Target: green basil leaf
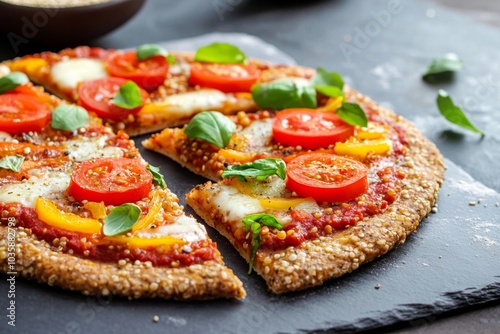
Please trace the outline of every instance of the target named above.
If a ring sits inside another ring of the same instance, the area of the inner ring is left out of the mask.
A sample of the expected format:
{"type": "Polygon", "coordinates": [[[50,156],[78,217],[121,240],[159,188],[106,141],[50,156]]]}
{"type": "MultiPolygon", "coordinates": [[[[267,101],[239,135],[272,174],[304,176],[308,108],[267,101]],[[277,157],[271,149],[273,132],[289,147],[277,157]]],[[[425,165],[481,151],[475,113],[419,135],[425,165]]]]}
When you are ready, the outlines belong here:
{"type": "Polygon", "coordinates": [[[426,72],[422,76],[423,80],[430,82],[434,82],[447,81],[451,79],[454,72],[461,70],[463,67],[463,61],[459,59],[457,55],[453,53],[449,53],[442,57],[432,60],[426,72]]]}
{"type": "Polygon", "coordinates": [[[160,55],[161,56],[167,57],[168,56],[168,52],[164,49],[158,45],[154,44],[143,44],[136,49],[137,57],[138,60],[142,60],[156,56],[160,55]]]}
{"type": "Polygon", "coordinates": [[[480,130],[472,124],[462,110],[457,106],[456,106],[447,92],[443,90],[439,90],[436,102],[440,112],[448,121],[461,127],[482,135],[483,136],[485,135],[483,131],[480,130]]]}
{"type": "Polygon", "coordinates": [[[21,167],[22,164],[25,158],[22,156],[17,155],[13,155],[11,156],[7,156],[1,159],[0,162],[0,168],[13,171],[17,173],[18,172],[20,171],[21,167]]]}
{"type": "Polygon", "coordinates": [[[140,107],[143,103],[142,97],[138,85],[132,81],[128,81],[120,87],[119,91],[113,99],[112,102],[115,105],[122,108],[130,110],[140,107]]]}
{"type": "Polygon", "coordinates": [[[175,57],[173,55],[169,54],[166,58],[170,65],[175,65],[176,63],[175,57]]]}
{"type": "Polygon", "coordinates": [[[257,105],[261,108],[269,108],[279,110],[290,108],[314,108],[317,106],[316,91],[312,84],[307,81],[301,81],[286,79],[277,80],[265,83],[254,85],[252,89],[252,96],[257,105]]]}
{"type": "Polygon", "coordinates": [[[237,47],[231,44],[227,43],[216,42],[212,44],[202,47],[198,49],[195,55],[194,60],[200,62],[225,63],[239,63],[241,64],[246,62],[246,57],[244,53],[237,47]]]}
{"type": "Polygon", "coordinates": [[[275,175],[279,177],[284,180],[286,176],[286,166],[285,162],[281,159],[270,158],[266,158],[243,164],[237,165],[231,165],[226,168],[223,172],[221,176],[223,178],[234,176],[238,177],[240,180],[244,180],[246,176],[247,177],[255,178],[260,181],[265,180],[268,176],[275,175]]]}
{"type": "Polygon", "coordinates": [[[28,77],[24,73],[20,72],[13,72],[1,78],[0,79],[0,94],[2,94],[19,86],[29,81],[28,77]]]}
{"type": "Polygon", "coordinates": [[[65,104],[61,104],[54,109],[52,114],[51,127],[55,129],[61,130],[70,131],[76,130],[88,124],[89,120],[89,115],[87,111],[83,108],[78,106],[65,104]]]}
{"type": "Polygon", "coordinates": [[[184,129],[184,133],[190,138],[202,139],[220,148],[225,148],[228,144],[234,131],[236,130],[236,125],[227,117],[221,113],[216,111],[205,111],[194,116],[184,129]]]}
{"type": "Polygon", "coordinates": [[[368,124],[368,119],[364,111],[358,104],[354,103],[347,102],[343,102],[341,108],[337,109],[336,114],[344,121],[352,125],[357,126],[366,127],[368,124]]]}
{"type": "Polygon", "coordinates": [[[121,234],[130,231],[135,223],[138,221],[141,213],[141,209],[137,205],[129,203],[126,203],[114,208],[110,213],[109,213],[104,222],[103,231],[104,235],[109,236],[113,236],[121,234]]]}
{"type": "Polygon", "coordinates": [[[149,170],[152,174],[154,182],[155,180],[159,186],[163,189],[167,188],[166,187],[166,184],[164,178],[164,177],[160,172],[160,168],[158,167],[153,166],[150,164],[147,165],[147,170],[149,170]]]}
{"type": "Polygon", "coordinates": [[[331,97],[338,97],[343,96],[343,90],[340,88],[333,86],[315,86],[316,91],[324,95],[331,97]]]}
{"type": "Polygon", "coordinates": [[[252,232],[251,247],[251,254],[248,275],[252,272],[255,256],[261,243],[261,238],[260,234],[262,225],[272,227],[281,230],[282,226],[274,216],[269,214],[254,214],[243,217],[242,221],[245,226],[246,231],[250,230],[252,232]]]}
{"type": "Polygon", "coordinates": [[[335,72],[331,72],[321,67],[317,68],[316,73],[311,79],[312,84],[315,86],[329,86],[336,87],[340,89],[343,89],[344,85],[344,83],[343,79],[341,75],[335,72]]]}

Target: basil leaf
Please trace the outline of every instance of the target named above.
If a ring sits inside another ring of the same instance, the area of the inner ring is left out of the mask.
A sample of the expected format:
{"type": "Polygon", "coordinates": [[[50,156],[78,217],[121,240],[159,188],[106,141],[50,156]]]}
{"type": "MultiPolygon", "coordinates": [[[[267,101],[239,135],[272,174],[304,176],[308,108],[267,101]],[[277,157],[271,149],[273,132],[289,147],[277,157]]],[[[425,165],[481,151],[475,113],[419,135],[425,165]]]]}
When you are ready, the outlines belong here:
{"type": "Polygon", "coordinates": [[[317,91],[325,95],[332,97],[337,97],[343,95],[342,90],[344,86],[344,82],[340,74],[334,72],[330,72],[320,66],[316,71],[316,73],[311,79],[311,81],[317,91]]]}
{"type": "Polygon", "coordinates": [[[449,53],[442,57],[433,60],[429,66],[426,72],[422,75],[422,79],[428,82],[434,82],[445,81],[450,80],[454,72],[461,70],[463,67],[463,61],[459,59],[457,55],[453,53],[449,53]]]}
{"type": "Polygon", "coordinates": [[[252,96],[257,105],[261,108],[269,108],[279,110],[290,108],[314,108],[317,106],[316,93],[315,89],[309,81],[299,81],[287,79],[281,79],[265,83],[254,85],[252,89],[252,96]]]}
{"type": "Polygon", "coordinates": [[[21,170],[21,166],[24,161],[25,157],[17,155],[13,155],[11,156],[7,156],[1,159],[0,162],[0,168],[7,169],[5,170],[10,170],[17,173],[21,170]]]}
{"type": "Polygon", "coordinates": [[[154,44],[143,44],[136,49],[137,57],[138,60],[142,60],[156,56],[160,55],[161,56],[167,57],[168,56],[168,52],[164,49],[158,45],[154,44]]]}
{"type": "Polygon", "coordinates": [[[443,90],[439,90],[436,102],[439,110],[442,115],[450,122],[464,128],[484,136],[484,132],[475,127],[469,120],[462,110],[457,106],[453,102],[451,98],[447,92],[443,90]]]}
{"type": "Polygon", "coordinates": [[[119,91],[113,99],[112,102],[115,105],[122,108],[130,110],[140,107],[143,103],[142,97],[138,85],[132,81],[128,81],[120,87],[119,91]]]}
{"type": "Polygon", "coordinates": [[[274,216],[269,214],[254,214],[243,217],[242,221],[245,226],[245,230],[248,231],[250,230],[252,232],[251,247],[251,252],[249,268],[248,275],[252,272],[255,256],[261,243],[261,238],[260,234],[262,225],[268,226],[280,230],[282,229],[282,226],[274,216]]]}
{"type": "Polygon", "coordinates": [[[338,97],[343,96],[343,92],[342,89],[334,86],[315,86],[316,91],[324,95],[331,97],[338,97]]]}
{"type": "Polygon", "coordinates": [[[87,111],[83,108],[78,106],[73,105],[61,104],[54,109],[52,114],[51,127],[55,129],[61,130],[70,131],[76,130],[88,124],[89,120],[89,115],[87,111]]]}
{"type": "Polygon", "coordinates": [[[216,42],[212,44],[202,47],[198,49],[195,55],[194,60],[200,62],[225,63],[241,63],[241,64],[246,62],[246,57],[244,53],[237,47],[231,44],[227,43],[216,42]]]}
{"type": "Polygon", "coordinates": [[[156,181],[159,186],[163,189],[167,188],[166,187],[166,184],[164,178],[164,177],[160,172],[160,168],[158,167],[153,166],[150,164],[147,165],[147,170],[151,172],[153,176],[153,180],[156,181]]]}
{"type": "Polygon", "coordinates": [[[234,176],[238,177],[240,180],[244,180],[246,176],[247,177],[255,178],[260,181],[265,180],[269,176],[273,175],[277,175],[284,180],[286,176],[286,166],[285,162],[281,159],[270,158],[266,158],[243,164],[237,165],[231,165],[226,168],[223,172],[221,176],[223,178],[234,176]]]}
{"type": "Polygon", "coordinates": [[[344,121],[352,125],[356,126],[366,127],[368,124],[368,119],[364,111],[358,104],[354,103],[347,102],[343,102],[340,108],[335,113],[344,121]]]}
{"type": "Polygon", "coordinates": [[[14,89],[20,85],[21,85],[28,82],[29,80],[25,73],[18,72],[13,72],[1,78],[0,79],[0,94],[2,94],[10,90],[14,89]]]}
{"type": "Polygon", "coordinates": [[[202,139],[220,148],[225,148],[228,144],[234,131],[236,130],[236,125],[227,117],[221,113],[216,111],[205,111],[194,116],[184,129],[184,133],[190,138],[202,139]]]}
{"type": "Polygon", "coordinates": [[[104,222],[103,231],[104,235],[109,236],[113,236],[127,232],[131,230],[133,226],[139,219],[141,213],[141,209],[137,205],[129,203],[126,203],[114,208],[110,213],[109,213],[104,222]]]}
{"type": "Polygon", "coordinates": [[[175,65],[176,63],[175,57],[172,55],[170,54],[166,56],[167,60],[168,61],[170,65],[175,65]]]}

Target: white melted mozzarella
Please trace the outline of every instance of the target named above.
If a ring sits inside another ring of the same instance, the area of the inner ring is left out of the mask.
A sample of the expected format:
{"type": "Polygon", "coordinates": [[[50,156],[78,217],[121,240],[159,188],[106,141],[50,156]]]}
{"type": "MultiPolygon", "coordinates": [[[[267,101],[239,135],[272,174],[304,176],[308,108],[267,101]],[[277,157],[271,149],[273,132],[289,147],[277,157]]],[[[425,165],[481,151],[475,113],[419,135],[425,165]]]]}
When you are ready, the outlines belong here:
{"type": "Polygon", "coordinates": [[[138,236],[142,238],[153,238],[157,237],[170,236],[174,237],[179,238],[188,242],[193,242],[206,239],[207,235],[205,228],[200,224],[193,217],[183,216],[179,216],[173,224],[162,225],[157,228],[153,230],[142,231],[138,232],[138,236]]]}
{"type": "Polygon", "coordinates": [[[51,76],[60,88],[75,89],[79,82],[103,78],[108,76],[105,66],[101,60],[95,59],[75,58],[77,59],[70,59],[59,62],[54,65],[51,70],[51,76]]]}
{"type": "Polygon", "coordinates": [[[156,102],[149,107],[146,107],[146,110],[150,108],[151,110],[163,113],[167,113],[173,116],[175,115],[181,117],[188,117],[200,111],[216,109],[221,109],[227,99],[226,94],[218,90],[212,89],[200,89],[200,90],[172,95],[165,97],[162,101],[156,102]]]}
{"type": "Polygon", "coordinates": [[[256,147],[268,146],[272,139],[273,138],[272,133],[272,119],[266,119],[264,120],[260,120],[252,122],[251,124],[240,132],[240,134],[246,137],[249,144],[256,147]]]}
{"type": "Polygon", "coordinates": [[[59,171],[56,171],[45,174],[47,175],[32,176],[27,180],[23,180],[22,182],[5,185],[0,190],[0,202],[11,203],[16,202],[31,208],[35,208],[36,199],[38,196],[49,199],[52,199],[60,195],[69,186],[70,176],[66,173],[59,171]]]}
{"type": "Polygon", "coordinates": [[[222,185],[219,193],[214,197],[213,202],[219,209],[224,216],[230,221],[241,221],[243,217],[247,215],[264,211],[264,209],[261,205],[258,199],[245,194],[241,193],[236,189],[232,187],[222,185]]]}
{"type": "Polygon", "coordinates": [[[66,150],[70,152],[69,156],[71,160],[79,162],[87,160],[92,158],[107,157],[122,157],[123,153],[122,149],[112,146],[106,145],[107,138],[99,136],[97,137],[93,137],[74,140],[69,140],[65,142],[66,150]]]}

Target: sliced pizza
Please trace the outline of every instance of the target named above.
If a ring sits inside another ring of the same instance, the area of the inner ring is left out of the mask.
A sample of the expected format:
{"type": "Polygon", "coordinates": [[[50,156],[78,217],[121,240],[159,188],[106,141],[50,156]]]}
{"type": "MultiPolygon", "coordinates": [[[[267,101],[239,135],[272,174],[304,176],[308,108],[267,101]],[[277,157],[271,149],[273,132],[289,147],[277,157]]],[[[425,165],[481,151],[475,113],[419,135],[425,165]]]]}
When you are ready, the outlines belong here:
{"type": "Polygon", "coordinates": [[[63,102],[32,86],[22,73],[12,73],[0,79],[0,185],[0,268],[4,273],[15,272],[26,278],[91,295],[113,295],[133,298],[154,297],[181,299],[243,298],[245,294],[242,284],[224,264],[215,243],[209,238],[204,227],[191,216],[186,215],[177,197],[169,189],[158,169],[143,160],[134,144],[123,131],[115,133],[81,107],[63,102]]]}
{"type": "Polygon", "coordinates": [[[130,136],[162,130],[163,128],[185,124],[197,113],[207,110],[216,110],[226,114],[233,114],[239,111],[253,111],[258,109],[249,91],[254,83],[272,80],[284,77],[309,77],[312,72],[302,67],[273,65],[256,59],[249,59],[235,46],[225,43],[215,43],[201,48],[196,52],[167,52],[157,45],[147,44],[133,50],[105,50],[100,48],[80,47],[63,50],[57,53],[49,52],[26,56],[5,62],[12,71],[20,71],[26,73],[30,79],[63,99],[77,103],[94,112],[116,131],[125,130],[130,136]]]}

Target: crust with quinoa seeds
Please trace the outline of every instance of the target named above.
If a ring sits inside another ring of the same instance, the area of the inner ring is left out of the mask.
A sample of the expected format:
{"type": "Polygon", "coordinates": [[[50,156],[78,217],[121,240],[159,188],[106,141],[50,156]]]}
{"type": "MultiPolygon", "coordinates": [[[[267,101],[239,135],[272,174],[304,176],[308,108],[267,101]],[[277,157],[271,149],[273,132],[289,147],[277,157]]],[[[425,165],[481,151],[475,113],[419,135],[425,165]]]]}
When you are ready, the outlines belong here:
{"type": "MultiPolygon", "coordinates": [[[[354,101],[379,113],[382,119],[394,121],[404,131],[408,144],[404,159],[398,166],[406,174],[400,185],[401,189],[396,200],[381,214],[366,217],[355,224],[339,231],[331,231],[317,238],[303,241],[300,245],[277,250],[261,248],[257,251],[253,265],[254,270],[264,278],[270,290],[275,293],[281,293],[300,290],[319,285],[326,281],[353,271],[362,265],[386,253],[398,245],[404,243],[408,235],[416,230],[422,219],[430,212],[436,201],[443,181],[445,168],[443,158],[434,144],[427,139],[407,120],[380,106],[366,97],[348,88],[346,94],[354,101]]],[[[231,241],[244,258],[249,262],[251,254],[248,244],[237,242],[235,236],[228,227],[230,223],[213,201],[214,194],[220,191],[220,184],[209,182],[193,189],[187,196],[187,203],[193,207],[197,214],[231,241]]]]}

